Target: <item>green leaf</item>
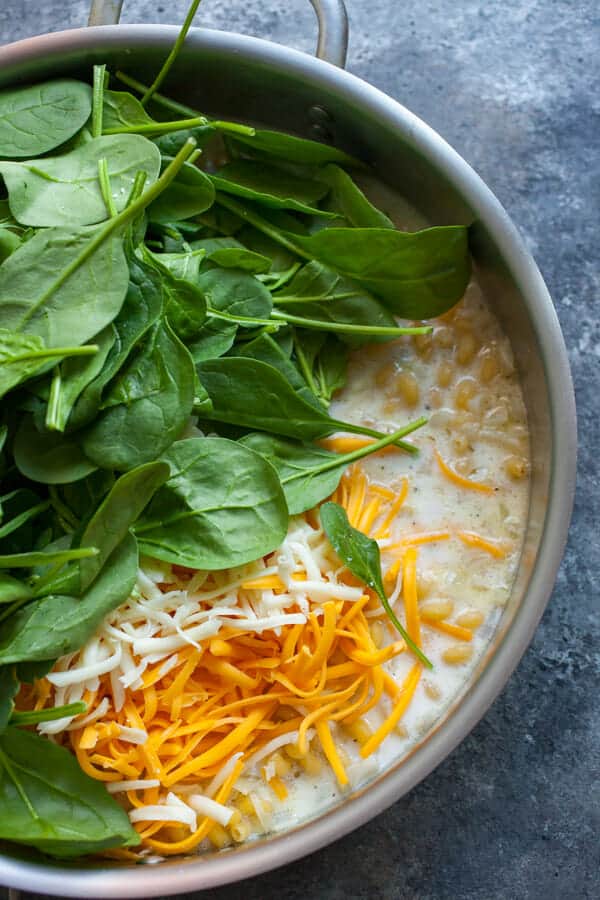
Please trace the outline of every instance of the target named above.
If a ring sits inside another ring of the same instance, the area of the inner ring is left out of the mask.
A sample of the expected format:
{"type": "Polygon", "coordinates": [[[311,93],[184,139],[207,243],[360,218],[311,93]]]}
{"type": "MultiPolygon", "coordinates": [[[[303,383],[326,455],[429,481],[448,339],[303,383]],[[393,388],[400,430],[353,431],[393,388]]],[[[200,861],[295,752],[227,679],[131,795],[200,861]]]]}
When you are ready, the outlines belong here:
{"type": "Polygon", "coordinates": [[[60,595],[51,595],[33,601],[20,609],[9,618],[0,624],[0,665],[17,662],[53,659],[80,649],[94,633],[106,615],[127,600],[136,581],[138,561],[137,544],[132,535],[128,534],[108,558],[105,565],[90,587],[79,597],[60,595]]]}
{"type": "Polygon", "coordinates": [[[75,702],[58,706],[35,710],[19,711],[12,714],[10,720],[11,726],[25,727],[49,721],[55,721],[63,718],[81,714],[87,712],[87,705],[81,701],[75,701],[75,702]]]}
{"type": "MultiPolygon", "coordinates": [[[[203,413],[205,418],[235,425],[252,430],[261,430],[306,441],[318,439],[339,430],[382,438],[386,436],[367,427],[330,418],[326,412],[306,402],[274,367],[258,360],[230,357],[204,361],[197,366],[199,377],[211,400],[212,409],[203,413]]],[[[398,442],[403,448],[415,452],[411,445],[398,442]]]]}
{"type": "Polygon", "coordinates": [[[332,189],[328,201],[330,206],[343,218],[356,227],[366,227],[395,229],[394,225],[387,215],[373,205],[355,183],[349,174],[336,165],[331,164],[318,171],[317,178],[323,181],[332,189]]]}
{"type": "Polygon", "coordinates": [[[160,151],[163,157],[172,157],[176,155],[189,138],[193,138],[196,142],[199,148],[204,147],[216,132],[215,128],[211,125],[199,125],[194,127],[173,131],[152,139],[160,151]]]}
{"type": "Polygon", "coordinates": [[[305,444],[259,433],[251,433],[240,438],[240,443],[251,448],[260,454],[271,463],[277,472],[284,492],[290,515],[296,515],[314,507],[334,492],[347,466],[391,444],[425,424],[425,419],[419,419],[369,445],[345,454],[338,454],[314,445],[305,444]]]}
{"type": "Polygon", "coordinates": [[[114,203],[117,211],[124,209],[138,170],[146,173],[146,187],[154,183],[159,176],[161,160],[159,151],[153,143],[141,136],[124,134],[98,137],[64,155],[20,162],[0,162],[0,173],[4,178],[9,195],[10,208],[17,221],[32,226],[66,226],[70,228],[97,223],[107,219],[107,211],[98,180],[98,163],[105,158],[114,203]]]}
{"type": "Polygon", "coordinates": [[[233,316],[263,318],[268,318],[272,308],[272,300],[269,291],[254,276],[240,270],[215,268],[202,273],[198,280],[198,286],[206,298],[208,307],[233,316]]]}
{"type": "Polygon", "coordinates": [[[20,688],[20,684],[16,674],[14,666],[0,666],[0,735],[6,728],[12,715],[14,707],[14,698],[17,694],[20,688]]]}
{"type": "Polygon", "coordinates": [[[223,166],[218,172],[210,177],[217,190],[226,192],[274,209],[288,209],[307,214],[331,218],[336,215],[320,209],[316,205],[328,191],[327,185],[313,179],[301,178],[274,167],[268,167],[264,163],[238,159],[223,166]]]}
{"type": "Polygon", "coordinates": [[[328,145],[300,138],[280,132],[265,130],[256,130],[254,135],[237,135],[228,137],[233,146],[237,147],[245,151],[251,150],[262,158],[269,157],[275,157],[283,161],[311,165],[321,165],[332,162],[353,166],[361,166],[359,162],[344,152],[328,145]]]}
{"type": "Polygon", "coordinates": [[[232,356],[255,359],[269,365],[278,370],[299,396],[308,403],[316,408],[321,409],[318,399],[314,396],[300,372],[281,346],[269,334],[263,334],[248,343],[238,343],[232,352],[232,356]]]}
{"type": "Polygon", "coordinates": [[[129,821],[127,814],[107,792],[105,786],[83,773],[75,757],[67,750],[32,733],[10,726],[0,738],[0,805],[4,812],[0,820],[0,838],[26,844],[57,857],[71,857],[119,846],[136,846],[141,840],[129,821]]]}
{"type": "Polygon", "coordinates": [[[72,229],[49,228],[39,231],[8,258],[0,267],[0,315],[3,327],[11,330],[37,335],[51,348],[63,345],[66,334],[72,344],[83,344],[109,324],[119,312],[127,291],[128,271],[121,238],[113,235],[93,250],[93,242],[100,234],[102,225],[72,229]]]}
{"type": "MultiPolygon", "coordinates": [[[[213,205],[215,197],[214,187],[209,177],[193,164],[186,163],[169,186],[148,208],[148,216],[151,222],[163,223],[174,222],[187,219],[202,213],[213,205]]],[[[172,157],[166,157],[162,160],[164,167],[172,162],[172,157]]]]}
{"type": "Polygon", "coordinates": [[[138,467],[121,476],[114,484],[110,492],[91,518],[81,537],[80,545],[97,547],[100,551],[97,556],[81,560],[80,564],[81,582],[81,590],[85,590],[100,572],[110,555],[125,538],[130,528],[136,521],[156,491],[169,477],[169,466],[163,462],[156,461],[138,467]]]}
{"type": "MultiPolygon", "coordinates": [[[[300,268],[281,290],[273,295],[273,301],[285,314],[289,313],[315,320],[323,321],[324,325],[329,322],[340,322],[354,325],[375,326],[386,328],[393,328],[397,326],[394,316],[377,300],[359,285],[316,260],[312,260],[300,268]]],[[[363,335],[341,335],[340,339],[353,346],[357,346],[366,343],[392,340],[393,336],[367,334],[363,335]]]]}
{"type": "Polygon", "coordinates": [[[60,564],[73,560],[79,560],[91,556],[97,555],[98,551],[94,548],[86,547],[88,548],[80,548],[51,551],[35,551],[13,554],[6,554],[0,555],[0,569],[27,568],[56,564],[60,564]]]}
{"type": "Polygon", "coordinates": [[[70,79],[55,79],[32,86],[6,89],[0,92],[0,157],[11,159],[38,156],[51,150],[68,140],[85,125],[91,111],[91,89],[88,84],[70,79]]]}
{"type": "Polygon", "coordinates": [[[283,493],[275,469],[258,454],[234,441],[213,437],[183,440],[173,444],[163,458],[171,466],[171,478],[156,494],[135,527],[142,554],[198,569],[221,569],[245,564],[270,552],[280,545],[287,531],[288,513],[283,493]]]}
{"type": "Polygon", "coordinates": [[[191,412],[194,398],[194,364],[188,351],[175,335],[167,323],[158,321],[147,335],[126,367],[116,380],[102,404],[102,411],[93,423],[84,430],[81,437],[81,446],[86,456],[100,468],[126,471],[156,458],[179,436],[191,412]]]}
{"type": "MultiPolygon", "coordinates": [[[[94,337],[94,342],[99,351],[93,356],[72,357],[64,361],[60,366],[61,385],[57,413],[52,421],[53,429],[59,431],[64,431],[74,406],[78,399],[85,389],[103,370],[107,358],[116,340],[116,332],[113,325],[109,325],[94,337]]],[[[50,424],[47,417],[46,423],[48,428],[50,424]]]]}
{"type": "Polygon", "coordinates": [[[10,228],[2,226],[0,228],[0,264],[20,246],[22,240],[19,234],[16,233],[10,228]]]}
{"type": "Polygon", "coordinates": [[[0,605],[29,600],[33,595],[32,589],[25,583],[11,576],[4,572],[0,572],[0,605]]]}
{"type": "Polygon", "coordinates": [[[86,477],[98,467],[84,455],[78,439],[69,435],[44,429],[37,430],[32,416],[23,416],[16,434],[13,449],[15,463],[22,474],[33,481],[48,484],[65,484],[86,477]]]}
{"type": "Polygon", "coordinates": [[[151,266],[131,252],[129,258],[129,282],[123,306],[113,324],[116,334],[115,341],[109,353],[102,371],[84,390],[76,403],[69,421],[69,428],[77,428],[90,422],[95,416],[100,406],[102,396],[107,386],[119,371],[133,349],[156,322],[161,314],[163,303],[163,294],[161,277],[155,266],[151,266]]]}
{"type": "Polygon", "coordinates": [[[412,652],[427,668],[432,668],[432,664],[412,640],[391,609],[385,590],[381,571],[380,554],[378,543],[350,525],[345,509],[335,503],[329,502],[322,505],[320,510],[321,524],[336,553],[351,572],[377,594],[388,616],[412,652]]]}
{"type": "Polygon", "coordinates": [[[238,326],[234,323],[213,318],[206,321],[187,346],[193,360],[196,364],[206,360],[220,357],[224,354],[233,346],[237,332],[238,326]]]}
{"type": "Polygon", "coordinates": [[[390,311],[403,318],[418,319],[435,317],[447,311],[463,296],[471,274],[467,229],[463,226],[439,226],[412,233],[382,228],[325,228],[308,237],[301,235],[286,235],[305,253],[362,285],[381,299],[390,311]]]}
{"type": "Polygon", "coordinates": [[[102,129],[104,131],[132,128],[142,125],[152,124],[154,120],[150,117],[138,99],[128,92],[105,90],[103,96],[103,112],[102,129]]]}

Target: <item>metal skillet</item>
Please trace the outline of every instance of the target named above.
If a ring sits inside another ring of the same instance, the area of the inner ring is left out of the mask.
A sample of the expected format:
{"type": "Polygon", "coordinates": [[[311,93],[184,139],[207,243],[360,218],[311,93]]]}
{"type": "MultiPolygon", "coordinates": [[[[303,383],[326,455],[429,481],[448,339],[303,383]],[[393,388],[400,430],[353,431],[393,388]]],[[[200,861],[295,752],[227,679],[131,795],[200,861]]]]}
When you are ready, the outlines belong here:
{"type": "MultiPolygon", "coordinates": [[[[17,847],[0,852],[0,883],[28,891],[76,897],[143,897],[173,894],[217,886],[275,868],[324,846],[372,818],[425,778],[473,728],[503,687],[529,643],[552,590],[569,523],[575,482],[575,406],[567,355],[552,302],[538,270],[506,212],[474,171],[440,136],[400,104],[343,69],[347,43],[347,18],[342,0],[311,0],[319,21],[317,58],[260,39],[201,29],[192,30],[169,77],[169,94],[208,114],[250,122],[335,144],[365,161],[384,182],[397,189],[426,217],[437,224],[472,223],[472,252],[481,284],[513,346],[528,411],[532,459],[531,495],[522,557],[510,600],[489,648],[459,697],[407,757],[338,804],[304,824],[231,851],[166,861],[154,866],[99,862],[55,863],[17,847]]],[[[89,27],[40,36],[0,48],[0,88],[62,75],[87,78],[93,63],[106,62],[147,82],[158,69],[178,33],[174,26],[142,25],[117,26],[122,0],[93,0],[89,27]]]]}

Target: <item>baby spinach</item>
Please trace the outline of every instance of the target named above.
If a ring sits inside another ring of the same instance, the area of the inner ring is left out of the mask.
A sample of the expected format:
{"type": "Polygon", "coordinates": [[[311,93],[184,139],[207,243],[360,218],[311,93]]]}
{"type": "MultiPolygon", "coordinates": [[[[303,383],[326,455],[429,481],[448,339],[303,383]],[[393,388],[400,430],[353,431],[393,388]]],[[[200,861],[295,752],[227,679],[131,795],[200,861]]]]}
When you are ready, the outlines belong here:
{"type": "Polygon", "coordinates": [[[88,423],[97,413],[100,406],[102,394],[126,361],[132,350],[157,321],[162,312],[163,300],[163,293],[161,277],[155,266],[149,265],[131,251],[128,253],[129,271],[129,281],[125,298],[121,309],[113,324],[115,332],[115,341],[110,350],[103,369],[93,381],[85,388],[76,403],[69,421],[70,427],[77,428],[88,423]]]}
{"type": "Polygon", "coordinates": [[[125,471],[155,459],[179,436],[191,412],[194,398],[194,365],[189,353],[165,321],[159,321],[154,325],[103,400],[100,414],[84,431],[81,437],[81,446],[86,457],[101,468],[125,471]]]}
{"type": "Polygon", "coordinates": [[[249,160],[237,159],[220,168],[218,173],[210,176],[213,183],[217,189],[275,209],[287,209],[311,215],[332,218],[335,214],[318,208],[317,204],[328,191],[327,185],[313,179],[303,178],[290,174],[278,168],[249,160]]]}
{"type": "Polygon", "coordinates": [[[46,348],[42,338],[34,334],[23,334],[0,327],[0,397],[15,387],[33,376],[46,366],[49,361],[60,360],[66,356],[94,356],[98,349],[95,345],[85,348],[74,347],[68,348],[46,348]]]}
{"type": "Polygon", "coordinates": [[[263,158],[275,158],[285,162],[298,163],[308,165],[321,165],[332,162],[352,166],[361,166],[359,162],[344,152],[329,145],[301,138],[281,132],[257,129],[252,135],[242,134],[232,135],[228,138],[233,146],[256,157],[263,158]]]}
{"type": "Polygon", "coordinates": [[[26,843],[57,857],[72,857],[117,846],[136,846],[140,841],[139,836],[130,824],[127,814],[107,792],[105,786],[84,773],[75,758],[69,751],[30,732],[11,726],[0,737],[0,805],[4,812],[0,820],[0,837],[6,840],[26,843]]]}
{"type": "MultiPolygon", "coordinates": [[[[52,659],[79,649],[93,634],[106,615],[126,600],[134,586],[137,575],[138,555],[136,541],[129,532],[108,557],[104,566],[93,582],[80,597],[55,594],[32,601],[0,624],[0,665],[23,661],[52,659]]],[[[84,558],[86,547],[79,550],[63,551],[63,558],[84,558]]],[[[36,554],[40,560],[45,554],[36,554]]],[[[49,559],[53,554],[46,554],[49,559]]]]}
{"type": "Polygon", "coordinates": [[[150,117],[137,98],[130,93],[121,91],[105,90],[103,96],[103,106],[102,131],[105,135],[107,132],[118,133],[143,125],[154,124],[154,120],[150,117]]]}
{"type": "MultiPolygon", "coordinates": [[[[383,305],[359,285],[316,260],[312,260],[301,267],[285,285],[273,295],[273,302],[286,314],[291,313],[298,316],[322,321],[324,329],[327,323],[342,323],[365,326],[369,328],[396,329],[397,325],[395,318],[383,305]]],[[[379,335],[368,331],[362,334],[342,334],[341,339],[355,345],[370,341],[375,342],[389,340],[394,337],[394,333],[379,335]]]]}
{"type": "Polygon", "coordinates": [[[74,406],[79,397],[88,385],[102,372],[109,354],[115,342],[116,332],[113,325],[109,325],[95,337],[97,352],[92,356],[72,356],[59,365],[60,381],[60,391],[55,410],[55,414],[52,418],[46,417],[46,427],[52,430],[64,431],[74,406]]]}
{"type": "Polygon", "coordinates": [[[332,208],[343,218],[356,227],[380,227],[393,229],[394,225],[387,215],[372,204],[352,179],[350,175],[337,165],[331,164],[326,166],[317,173],[317,177],[332,189],[328,201],[332,208]]]}
{"type": "Polygon", "coordinates": [[[16,434],[13,449],[15,463],[22,474],[33,481],[49,484],[64,484],[76,481],[87,476],[98,467],[83,454],[78,438],[59,432],[36,428],[33,416],[23,416],[16,434]]]}
{"type": "Polygon", "coordinates": [[[248,357],[265,363],[278,370],[301,398],[311,405],[320,408],[319,402],[310,389],[300,372],[281,346],[268,334],[262,334],[250,342],[237,344],[234,351],[235,357],[248,357]]]}
{"type": "Polygon", "coordinates": [[[66,334],[72,343],[84,343],[112,322],[122,306],[128,283],[128,269],[121,237],[113,235],[96,247],[104,226],[87,226],[76,228],[46,228],[39,231],[29,240],[18,248],[0,267],[0,312],[3,328],[40,336],[49,348],[60,346],[66,334]]]}
{"type": "MultiPolygon", "coordinates": [[[[213,185],[209,177],[194,165],[186,163],[169,186],[148,208],[148,215],[151,222],[165,223],[188,219],[201,213],[210,208],[214,202],[215,192],[213,185]]],[[[173,159],[169,157],[164,157],[164,166],[169,165],[173,159]]]]}
{"type": "Polygon", "coordinates": [[[0,666],[0,734],[5,730],[12,716],[14,707],[14,698],[17,694],[20,687],[20,683],[16,675],[15,666],[0,666]]]}
{"type": "Polygon", "coordinates": [[[92,90],[88,84],[70,79],[54,79],[40,84],[24,87],[6,89],[0,92],[0,157],[12,159],[39,156],[57,147],[69,139],[84,126],[90,115],[92,90]]]}
{"type": "Polygon", "coordinates": [[[277,471],[284,492],[290,515],[296,515],[314,507],[334,492],[346,468],[351,464],[393,443],[424,425],[426,420],[421,418],[385,437],[366,446],[345,454],[338,454],[314,445],[300,443],[260,433],[251,433],[241,438],[239,442],[251,448],[266,458],[277,471]]]}
{"type": "Polygon", "coordinates": [[[0,604],[9,604],[28,600],[33,596],[33,592],[29,585],[4,572],[0,572],[0,604]]]}
{"type": "MultiPolygon", "coordinates": [[[[379,438],[384,435],[367,427],[330,418],[324,410],[310,404],[299,395],[279,371],[272,366],[258,360],[228,357],[201,362],[197,367],[200,379],[211,400],[212,410],[204,414],[206,418],[231,424],[250,429],[257,429],[302,440],[315,440],[340,430],[360,434],[365,434],[379,438]]],[[[396,442],[410,452],[415,452],[415,448],[403,442],[396,442]]]]}
{"type": "Polygon", "coordinates": [[[4,178],[9,195],[10,209],[16,220],[23,224],[37,226],[78,226],[95,224],[107,218],[107,211],[98,180],[98,164],[101,159],[106,159],[106,168],[116,212],[120,212],[125,206],[138,170],[146,173],[146,186],[153,184],[158,178],[161,161],[160,152],[154,144],[141,136],[124,134],[98,137],[63,155],[19,162],[0,162],[0,173],[4,178]]]}
{"type": "Polygon", "coordinates": [[[200,569],[221,569],[245,564],[272,551],[281,543],[287,531],[288,513],[282,489],[275,470],[262,456],[234,441],[210,437],[202,440],[190,439],[175,442],[162,458],[171,466],[171,478],[158,491],[135,526],[141,553],[182,565],[200,569]]]}
{"type": "Polygon", "coordinates": [[[67,562],[73,560],[79,560],[88,557],[96,556],[98,552],[95,548],[80,548],[50,551],[31,551],[23,553],[0,555],[0,569],[25,568],[30,568],[36,566],[41,566],[67,562]]]}
{"type": "Polygon", "coordinates": [[[198,281],[198,286],[204,295],[209,307],[219,312],[223,312],[235,317],[268,318],[272,309],[272,301],[271,294],[264,285],[249,273],[234,269],[224,269],[214,268],[200,274],[198,281]]]}
{"type": "Polygon", "coordinates": [[[129,529],[135,522],[156,491],[169,478],[169,466],[163,462],[156,461],[138,467],[121,476],[115,483],[88,523],[81,537],[81,546],[93,546],[99,549],[98,555],[82,559],[80,563],[81,590],[85,590],[99,573],[110,555],[126,536],[129,529]]]}
{"type": "Polygon", "coordinates": [[[429,668],[433,668],[431,662],[415,644],[397,618],[390,604],[385,591],[381,570],[380,551],[377,542],[351,526],[345,510],[336,503],[330,502],[323,504],[320,510],[321,524],[331,544],[340,559],[352,573],[377,594],[388,616],[414,655],[429,668]]]}

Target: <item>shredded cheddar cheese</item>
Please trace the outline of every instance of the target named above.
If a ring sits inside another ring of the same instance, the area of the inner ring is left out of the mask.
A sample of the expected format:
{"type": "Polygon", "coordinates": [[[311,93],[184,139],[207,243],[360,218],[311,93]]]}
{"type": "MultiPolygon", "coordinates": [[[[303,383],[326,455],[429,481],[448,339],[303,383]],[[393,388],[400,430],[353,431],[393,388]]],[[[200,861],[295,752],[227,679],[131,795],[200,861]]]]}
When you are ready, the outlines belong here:
{"type": "MultiPolygon", "coordinates": [[[[157,571],[140,571],[138,585],[128,603],[111,615],[83,650],[60,659],[49,676],[21,690],[19,707],[40,709],[84,698],[89,710],[84,715],[37,726],[74,750],[83,771],[103,783],[124,804],[142,839],[141,854],[173,855],[190,852],[206,841],[218,848],[247,838],[254,822],[268,828],[268,803],[243,786],[259,777],[276,805],[289,797],[288,773],[292,764],[316,773],[323,757],[343,789],[352,781],[342,738],[355,740],[361,760],[370,757],[399,725],[420,685],[421,663],[410,666],[406,646],[390,626],[388,640],[379,622],[388,621],[376,595],[340,566],[313,510],[293,520],[287,538],[276,553],[240,569],[203,574],[158,563],[157,571]],[[400,684],[387,669],[391,660],[407,659],[400,684]],[[379,720],[369,725],[365,716],[379,709],[379,720]]],[[[417,580],[419,546],[449,539],[453,535],[444,529],[394,532],[409,491],[408,479],[402,478],[397,491],[371,481],[357,464],[347,471],[332,499],[344,506],[351,524],[375,538],[393,559],[384,575],[397,615],[404,615],[407,632],[419,647],[427,644],[432,630],[459,641],[472,641],[472,630],[420,613],[417,580]]],[[[500,558],[500,546],[471,532],[457,532],[458,539],[500,558]]],[[[488,493],[494,489],[459,477],[437,454],[440,469],[459,486],[488,493]]],[[[341,453],[365,444],[361,439],[336,438],[326,444],[341,453]]],[[[132,851],[110,851],[116,859],[138,858],[132,851]]]]}

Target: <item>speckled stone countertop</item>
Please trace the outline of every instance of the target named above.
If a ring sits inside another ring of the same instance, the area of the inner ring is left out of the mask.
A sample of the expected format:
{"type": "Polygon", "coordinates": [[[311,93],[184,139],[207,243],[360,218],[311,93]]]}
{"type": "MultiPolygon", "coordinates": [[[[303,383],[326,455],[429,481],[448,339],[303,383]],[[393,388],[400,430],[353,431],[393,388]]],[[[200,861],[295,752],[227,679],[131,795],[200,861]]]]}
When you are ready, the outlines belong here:
{"type": "MultiPolygon", "coordinates": [[[[600,97],[600,8],[596,0],[424,0],[416,4],[382,0],[347,0],[351,29],[348,69],[399,100],[433,126],[471,163],[504,204],[534,253],[556,304],[570,354],[578,398],[580,451],[579,486],[569,543],[551,603],[528,652],[499,699],[467,739],[426,781],[368,825],[307,859],[253,880],[201,894],[208,900],[307,900],[538,900],[596,900],[600,895],[600,638],[598,580],[600,573],[600,490],[598,470],[600,451],[600,97]]],[[[198,18],[207,26],[259,35],[311,52],[314,41],[313,15],[305,0],[204,0],[198,18]]],[[[85,24],[87,0],[0,0],[0,42],[85,24]]],[[[182,22],[188,0],[125,0],[124,22],[182,22]]]]}

